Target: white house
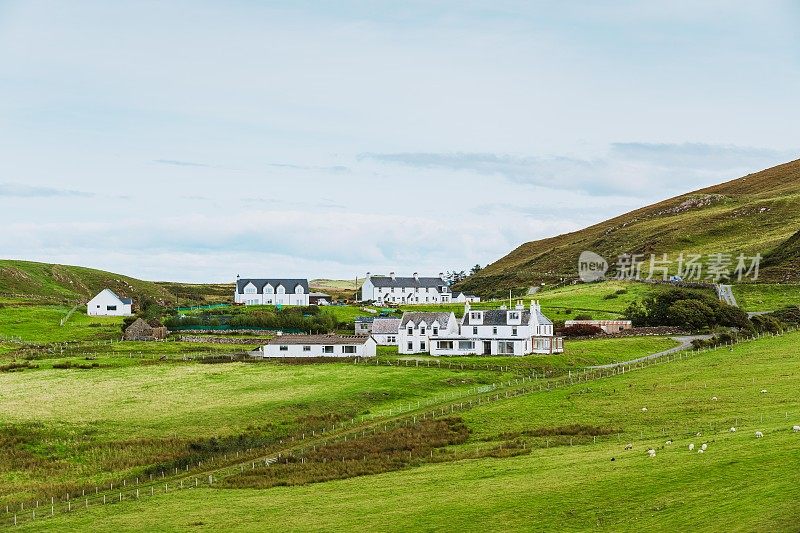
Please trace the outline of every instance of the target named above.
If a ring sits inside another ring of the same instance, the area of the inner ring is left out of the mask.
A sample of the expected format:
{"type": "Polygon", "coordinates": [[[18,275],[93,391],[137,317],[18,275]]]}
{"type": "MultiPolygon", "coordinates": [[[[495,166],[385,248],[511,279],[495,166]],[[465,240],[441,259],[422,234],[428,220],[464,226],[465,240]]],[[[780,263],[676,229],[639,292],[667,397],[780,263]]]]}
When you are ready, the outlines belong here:
{"type": "Polygon", "coordinates": [[[238,304],[253,305],[272,305],[309,306],[309,288],[307,279],[245,279],[237,276],[234,301],[238,304]]]}
{"type": "Polygon", "coordinates": [[[398,346],[398,335],[400,326],[402,322],[400,318],[377,317],[373,319],[371,326],[371,333],[373,337],[378,345],[394,346],[398,346]]]}
{"type": "Polygon", "coordinates": [[[404,312],[398,330],[398,353],[403,354],[428,353],[432,340],[441,336],[458,336],[459,325],[453,312],[404,312]]]}
{"type": "Polygon", "coordinates": [[[370,336],[320,334],[322,335],[279,335],[269,340],[260,350],[263,357],[360,357],[376,357],[376,341],[370,336]]]}
{"type": "Polygon", "coordinates": [[[104,289],[87,303],[87,315],[94,316],[132,316],[132,298],[121,298],[109,289],[104,289]]]}
{"type": "Polygon", "coordinates": [[[503,308],[495,310],[473,310],[466,303],[464,316],[460,324],[458,335],[442,335],[430,338],[430,355],[507,355],[550,354],[563,352],[563,338],[554,336],[552,322],[542,314],[539,302],[531,302],[530,308],[526,310],[521,301],[512,309],[503,308]]]}
{"type": "Polygon", "coordinates": [[[393,271],[387,276],[367,274],[361,288],[360,301],[375,301],[378,305],[391,304],[416,304],[447,303],[451,302],[451,292],[441,273],[436,277],[421,277],[415,272],[412,277],[397,277],[393,271]]]}
{"type": "Polygon", "coordinates": [[[459,291],[455,291],[451,293],[451,302],[456,303],[476,303],[481,301],[479,296],[468,294],[459,291]]]}

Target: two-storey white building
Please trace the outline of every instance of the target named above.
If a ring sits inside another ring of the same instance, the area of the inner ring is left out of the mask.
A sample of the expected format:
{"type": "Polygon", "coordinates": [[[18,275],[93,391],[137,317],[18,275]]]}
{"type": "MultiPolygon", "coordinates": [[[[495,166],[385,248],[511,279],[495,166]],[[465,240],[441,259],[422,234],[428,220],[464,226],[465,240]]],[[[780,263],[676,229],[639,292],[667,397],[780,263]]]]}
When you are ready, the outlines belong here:
{"type": "Polygon", "coordinates": [[[400,322],[397,339],[398,352],[402,354],[429,353],[432,340],[441,336],[451,336],[458,335],[459,325],[453,312],[405,312],[400,322]]]}
{"type": "Polygon", "coordinates": [[[563,352],[563,339],[554,335],[552,322],[542,312],[538,302],[532,302],[528,310],[519,301],[514,309],[472,310],[467,302],[465,312],[456,334],[442,333],[429,339],[429,354],[434,355],[507,355],[550,354],[563,352]]]}
{"type": "Polygon", "coordinates": [[[441,273],[436,277],[420,277],[417,272],[410,277],[399,277],[393,272],[387,276],[367,274],[360,292],[360,301],[374,301],[377,305],[396,304],[420,304],[447,303],[451,302],[451,292],[441,273]]]}
{"type": "Polygon", "coordinates": [[[309,306],[309,288],[307,279],[245,279],[237,276],[234,299],[234,303],[249,305],[272,305],[309,306]]]}

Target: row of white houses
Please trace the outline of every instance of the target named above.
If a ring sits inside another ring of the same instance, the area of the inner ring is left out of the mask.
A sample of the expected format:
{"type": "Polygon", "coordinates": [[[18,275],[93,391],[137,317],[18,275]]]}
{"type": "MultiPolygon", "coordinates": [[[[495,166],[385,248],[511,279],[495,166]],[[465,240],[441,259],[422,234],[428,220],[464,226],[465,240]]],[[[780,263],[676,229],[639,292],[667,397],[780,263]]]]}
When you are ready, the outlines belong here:
{"type": "Polygon", "coordinates": [[[444,274],[440,273],[438,277],[422,277],[416,272],[410,277],[400,277],[391,272],[388,276],[374,275],[368,272],[360,290],[360,302],[373,302],[378,305],[397,304],[422,304],[478,302],[481,298],[458,291],[453,292],[444,278],[444,274]]]}

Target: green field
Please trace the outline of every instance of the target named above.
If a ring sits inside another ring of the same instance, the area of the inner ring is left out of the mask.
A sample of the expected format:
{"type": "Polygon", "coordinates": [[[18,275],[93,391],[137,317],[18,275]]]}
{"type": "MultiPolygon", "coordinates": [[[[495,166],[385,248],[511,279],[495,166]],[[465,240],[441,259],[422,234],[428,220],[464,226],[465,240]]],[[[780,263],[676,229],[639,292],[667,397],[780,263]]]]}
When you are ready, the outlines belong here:
{"type": "Polygon", "coordinates": [[[733,292],[739,306],[746,311],[750,312],[767,311],[773,311],[789,306],[800,306],[800,284],[737,284],[732,286],[733,292]]]}
{"type": "Polygon", "coordinates": [[[12,338],[26,342],[44,343],[112,339],[119,339],[122,335],[122,317],[90,317],[85,314],[85,306],[79,307],[77,311],[71,315],[64,326],[60,326],[60,320],[66,317],[72,306],[66,305],[32,305],[5,301],[0,307],[0,339],[12,338]]]}
{"type": "Polygon", "coordinates": [[[458,413],[471,431],[467,442],[436,451],[432,463],[382,474],[300,486],[257,489],[206,488],[177,490],[156,497],[76,511],[46,521],[49,529],[119,531],[150,529],[173,531],[190,529],[244,531],[263,530],[265,524],[280,524],[283,530],[460,530],[747,531],[759,530],[796,531],[800,513],[800,485],[798,481],[800,434],[791,431],[792,424],[800,424],[800,359],[796,354],[800,333],[754,341],[594,381],[505,399],[458,413]],[[510,456],[484,457],[481,450],[502,446],[515,451],[510,456]],[[687,449],[689,443],[709,445],[704,455],[687,449]],[[656,449],[656,457],[648,457],[646,449],[656,449]],[[755,431],[763,431],[764,439],[754,438],[755,431]]]}

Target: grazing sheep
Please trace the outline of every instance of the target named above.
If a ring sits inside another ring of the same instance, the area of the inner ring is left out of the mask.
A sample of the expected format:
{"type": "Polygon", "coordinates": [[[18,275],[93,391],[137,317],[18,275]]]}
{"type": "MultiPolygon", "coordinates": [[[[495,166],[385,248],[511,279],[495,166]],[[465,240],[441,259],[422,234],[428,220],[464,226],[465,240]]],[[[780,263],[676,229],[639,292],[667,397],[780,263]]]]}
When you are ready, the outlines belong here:
{"type": "Polygon", "coordinates": [[[766,389],[762,389],[760,392],[760,393],[765,394],[767,393],[767,390],[766,389]]]}
{"type": "Polygon", "coordinates": [[[632,450],[633,446],[633,444],[632,443],[628,443],[624,448],[624,450],[632,450]]]}
{"type": "Polygon", "coordinates": [[[697,432],[696,435],[696,437],[701,437],[702,435],[702,433],[701,432],[697,432]]]}
{"type": "Polygon", "coordinates": [[[736,432],[736,428],[735,427],[731,427],[729,431],[732,432],[730,433],[736,432]]]}
{"type": "Polygon", "coordinates": [[[667,440],[665,443],[665,445],[670,445],[674,442],[671,440],[667,440]]]}
{"type": "Polygon", "coordinates": [[[718,401],[718,398],[715,396],[714,396],[710,399],[713,401],[718,401]]]}
{"type": "Polygon", "coordinates": [[[642,412],[646,412],[648,411],[647,407],[643,407],[641,410],[642,412]]]}
{"type": "Polygon", "coordinates": [[[698,454],[699,452],[700,454],[704,453],[704,448],[703,450],[702,448],[698,450],[698,454]]]}
{"type": "Polygon", "coordinates": [[[763,437],[763,433],[761,431],[758,431],[754,433],[756,438],[761,438],[763,437]]]}
{"type": "Polygon", "coordinates": [[[651,448],[647,450],[649,457],[655,457],[656,455],[656,451],[653,449],[651,448]]]}
{"type": "Polygon", "coordinates": [[[695,447],[694,443],[690,443],[688,446],[689,451],[693,451],[695,448],[695,447]]]}
{"type": "Polygon", "coordinates": [[[800,432],[800,425],[794,425],[792,429],[793,429],[793,432],[800,432]]]}
{"type": "Polygon", "coordinates": [[[701,451],[705,451],[707,448],[707,443],[703,443],[701,446],[701,451]]]}

